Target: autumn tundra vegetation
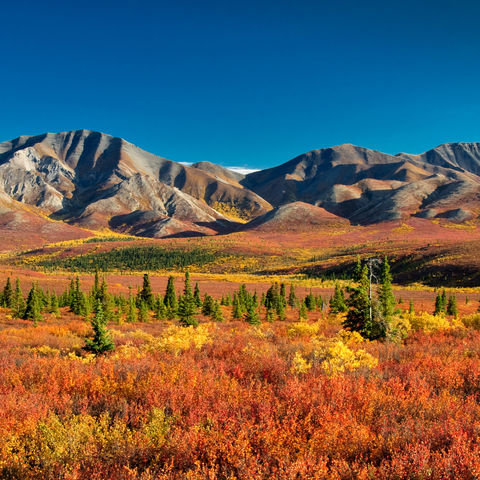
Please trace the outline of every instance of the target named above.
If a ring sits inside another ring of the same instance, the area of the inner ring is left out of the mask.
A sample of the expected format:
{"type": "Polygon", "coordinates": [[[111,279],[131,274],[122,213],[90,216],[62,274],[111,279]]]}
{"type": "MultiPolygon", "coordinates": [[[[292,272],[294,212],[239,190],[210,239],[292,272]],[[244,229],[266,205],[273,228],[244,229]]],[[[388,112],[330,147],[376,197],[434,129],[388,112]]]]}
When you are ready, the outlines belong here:
{"type": "MultiPolygon", "coordinates": [[[[230,292],[208,290],[185,269],[180,290],[177,275],[166,274],[164,290],[154,290],[149,272],[142,275],[137,289],[129,288],[127,295],[108,283],[103,273],[90,264],[91,282],[73,274],[64,290],[9,276],[0,293],[0,479],[330,479],[477,478],[480,473],[480,315],[477,300],[463,299],[470,313],[459,313],[456,290],[437,289],[430,311],[420,311],[411,298],[397,296],[387,257],[358,258],[353,268],[324,295],[295,281],[274,281],[261,290],[240,283],[230,292]]],[[[184,263],[202,262],[209,259],[193,254],[184,263]]],[[[77,263],[85,272],[88,263],[77,263]]]]}

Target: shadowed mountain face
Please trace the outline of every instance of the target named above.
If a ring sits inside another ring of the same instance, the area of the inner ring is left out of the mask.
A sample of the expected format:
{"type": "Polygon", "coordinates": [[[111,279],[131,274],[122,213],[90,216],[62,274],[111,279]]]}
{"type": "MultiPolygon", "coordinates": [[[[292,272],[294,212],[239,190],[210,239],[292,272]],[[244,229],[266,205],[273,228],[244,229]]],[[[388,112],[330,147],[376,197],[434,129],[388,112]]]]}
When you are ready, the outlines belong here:
{"type": "Polygon", "coordinates": [[[398,219],[414,215],[430,218],[441,217],[459,221],[475,217],[480,203],[480,144],[474,143],[444,144],[421,155],[410,155],[406,154],[390,155],[351,145],[343,145],[309,152],[277,167],[249,174],[241,183],[261,196],[275,206],[293,202],[298,200],[319,206],[334,214],[362,224],[398,219]],[[457,212],[460,206],[463,212],[457,212]]]}
{"type": "Polygon", "coordinates": [[[15,210],[19,203],[36,207],[36,213],[83,227],[95,229],[106,228],[137,235],[156,237],[179,235],[202,235],[228,232],[240,228],[229,217],[251,220],[244,228],[291,229],[293,225],[319,228],[348,221],[364,224],[404,218],[414,215],[424,218],[439,218],[459,222],[477,217],[480,204],[480,143],[446,144],[420,155],[399,154],[390,155],[351,145],[343,145],[309,152],[279,166],[244,176],[209,162],[201,162],[186,166],[149,153],[121,139],[100,133],[81,130],[37,136],[25,136],[0,144],[0,209],[7,212],[15,210]],[[278,208],[290,203],[290,208],[278,208]]]}
{"type": "Polygon", "coordinates": [[[121,139],[96,132],[81,130],[76,131],[20,138],[0,144],[0,199],[4,196],[26,204],[38,207],[54,217],[89,228],[109,227],[128,232],[158,236],[170,235],[185,231],[209,234],[228,229],[229,221],[220,212],[224,206],[240,209],[252,218],[272,208],[267,202],[238,183],[239,177],[232,173],[204,169],[199,166],[193,168],[150,154],[121,139]]]}

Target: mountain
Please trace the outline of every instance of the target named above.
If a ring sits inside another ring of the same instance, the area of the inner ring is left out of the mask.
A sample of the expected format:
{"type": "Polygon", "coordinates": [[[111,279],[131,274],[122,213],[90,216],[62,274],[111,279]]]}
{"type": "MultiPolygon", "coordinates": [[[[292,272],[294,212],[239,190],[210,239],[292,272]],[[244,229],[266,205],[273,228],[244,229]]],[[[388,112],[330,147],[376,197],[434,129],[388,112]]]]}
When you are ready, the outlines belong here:
{"type": "Polygon", "coordinates": [[[442,145],[421,155],[396,154],[391,155],[347,144],[305,153],[280,166],[248,174],[241,183],[261,196],[274,206],[300,201],[319,206],[336,215],[346,218],[355,223],[365,224],[405,218],[413,214],[426,218],[441,217],[453,220],[463,220],[475,217],[480,206],[480,143],[457,143],[442,145]],[[460,205],[463,212],[457,212],[460,205]]]}
{"type": "Polygon", "coordinates": [[[259,231],[307,231],[319,228],[339,227],[349,225],[349,221],[333,214],[320,207],[301,202],[295,202],[282,205],[252,220],[244,226],[244,229],[259,231]]]}
{"type": "Polygon", "coordinates": [[[215,174],[199,166],[192,168],[149,153],[122,139],[97,132],[80,130],[70,132],[52,133],[36,136],[25,136],[0,144],[0,198],[5,197],[36,207],[54,218],[92,229],[110,228],[139,235],[162,236],[187,232],[207,234],[222,232],[229,229],[230,220],[221,212],[234,208],[248,219],[264,213],[272,207],[256,194],[239,184],[237,175],[215,174]]]}
{"type": "Polygon", "coordinates": [[[480,208],[480,143],[448,143],[418,155],[402,153],[391,155],[348,144],[308,152],[276,167],[243,175],[209,162],[197,162],[188,166],[151,154],[120,138],[87,130],[74,131],[21,137],[0,144],[0,230],[19,222],[37,224],[36,231],[61,231],[65,238],[85,233],[87,229],[109,229],[134,235],[153,237],[207,235],[242,230],[302,230],[350,223],[369,224],[392,220],[402,220],[412,216],[456,222],[477,218],[480,208]]]}

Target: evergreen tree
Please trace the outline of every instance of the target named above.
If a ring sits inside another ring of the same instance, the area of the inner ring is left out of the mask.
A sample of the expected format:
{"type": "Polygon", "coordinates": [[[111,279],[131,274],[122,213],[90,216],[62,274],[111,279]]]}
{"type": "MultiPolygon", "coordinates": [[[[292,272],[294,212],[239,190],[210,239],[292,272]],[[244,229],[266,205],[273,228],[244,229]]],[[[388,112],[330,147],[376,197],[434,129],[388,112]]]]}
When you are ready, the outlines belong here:
{"type": "Polygon", "coordinates": [[[443,289],[441,297],[441,301],[443,310],[445,313],[447,306],[447,297],[445,289],[443,289]]]}
{"type": "Polygon", "coordinates": [[[141,322],[147,322],[149,318],[148,315],[148,306],[146,301],[142,299],[141,298],[138,308],[138,320],[141,322]]]}
{"type": "Polygon", "coordinates": [[[184,291],[178,306],[178,314],[181,324],[185,326],[197,326],[198,322],[195,317],[197,310],[194,297],[192,291],[189,274],[188,270],[185,274],[185,278],[184,291]]]}
{"type": "Polygon", "coordinates": [[[414,310],[414,305],[412,300],[410,300],[409,305],[409,312],[410,314],[414,314],[415,313],[414,310]]]}
{"type": "Polygon", "coordinates": [[[278,284],[274,282],[268,290],[265,297],[264,306],[265,306],[267,310],[272,309],[272,310],[276,310],[279,302],[280,302],[280,297],[278,284]]]}
{"type": "Polygon", "coordinates": [[[25,302],[21,288],[19,279],[17,277],[16,281],[16,285],[14,294],[14,298],[12,308],[14,317],[19,318],[23,316],[25,309],[25,302]]]}
{"type": "Polygon", "coordinates": [[[161,295],[157,295],[155,302],[154,308],[155,314],[155,318],[159,320],[162,320],[166,318],[166,314],[167,314],[163,299],[161,295]]]}
{"type": "Polygon", "coordinates": [[[143,283],[141,291],[139,293],[139,305],[143,301],[147,309],[153,309],[154,305],[154,296],[152,292],[151,284],[149,274],[145,273],[143,276],[143,283]]]}
{"type": "Polygon", "coordinates": [[[276,313],[278,317],[278,319],[282,321],[286,318],[284,302],[280,296],[280,300],[277,305],[276,309],[276,313]]]}
{"type": "Polygon", "coordinates": [[[316,309],[316,305],[315,298],[312,292],[312,290],[311,288],[309,293],[305,298],[304,302],[307,309],[310,312],[314,311],[316,309]]]}
{"type": "Polygon", "coordinates": [[[454,295],[450,295],[449,297],[447,306],[446,311],[447,315],[452,315],[456,317],[458,314],[457,303],[456,298],[454,295]]]}
{"type": "Polygon", "coordinates": [[[386,335],[386,324],[381,317],[379,312],[374,309],[370,302],[369,295],[369,290],[368,267],[364,264],[358,286],[350,289],[351,293],[350,297],[346,301],[347,307],[349,308],[346,319],[343,323],[344,328],[351,331],[358,331],[362,336],[371,340],[381,338],[386,335]],[[372,317],[370,320],[370,309],[372,306],[372,317]]]}
{"type": "Polygon", "coordinates": [[[220,322],[224,320],[224,318],[222,310],[220,305],[218,301],[214,300],[213,311],[212,315],[211,315],[214,320],[220,322]]]}
{"type": "Polygon", "coordinates": [[[283,305],[284,309],[287,305],[286,291],[286,287],[285,283],[282,282],[280,286],[279,300],[280,300],[283,305]]]}
{"type": "Polygon", "coordinates": [[[132,323],[136,322],[138,318],[137,311],[136,303],[132,293],[130,293],[127,308],[126,320],[127,322],[132,323]]]}
{"type": "Polygon", "coordinates": [[[355,282],[360,282],[362,277],[362,264],[360,256],[358,254],[352,277],[355,282]]]}
{"type": "Polygon", "coordinates": [[[378,289],[378,298],[380,310],[384,320],[388,322],[393,317],[396,302],[393,294],[392,285],[392,276],[390,273],[390,268],[387,257],[385,256],[382,268],[380,279],[380,285],[378,289]]]}
{"type": "Polygon", "coordinates": [[[297,300],[294,287],[293,284],[290,284],[290,289],[288,299],[288,305],[292,308],[294,308],[296,306],[297,300]]]}
{"type": "Polygon", "coordinates": [[[345,301],[344,291],[337,282],[335,288],[334,294],[331,298],[329,304],[330,309],[331,313],[336,314],[348,311],[345,301]]]}
{"type": "Polygon", "coordinates": [[[11,283],[10,277],[8,277],[6,283],[6,284],[3,290],[2,299],[2,305],[6,308],[13,308],[14,306],[14,292],[11,283]]]}
{"type": "Polygon", "coordinates": [[[29,292],[27,299],[25,310],[22,318],[26,320],[32,320],[36,326],[38,321],[42,320],[40,299],[38,293],[37,288],[35,284],[33,284],[29,292]]]}
{"type": "Polygon", "coordinates": [[[440,315],[445,313],[446,311],[446,307],[444,303],[442,294],[438,293],[435,300],[435,306],[434,315],[440,315]]]}
{"type": "Polygon", "coordinates": [[[164,300],[165,307],[171,312],[176,312],[178,306],[177,299],[174,282],[175,280],[173,276],[169,276],[166,289],[164,300]]]}
{"type": "Polygon", "coordinates": [[[48,312],[53,314],[57,316],[58,316],[60,312],[59,309],[59,303],[58,298],[55,292],[53,292],[50,296],[49,308],[48,312]]]}
{"type": "Polygon", "coordinates": [[[244,313],[237,294],[235,292],[233,299],[233,310],[232,315],[234,319],[238,319],[242,318],[243,313],[244,313]]]}
{"type": "Polygon", "coordinates": [[[110,333],[106,326],[106,320],[103,313],[102,303],[97,299],[94,314],[91,320],[91,325],[94,333],[93,338],[86,338],[84,349],[97,355],[105,353],[114,349],[115,347],[114,342],[112,341],[110,333]]]}
{"type": "Polygon", "coordinates": [[[308,317],[307,312],[307,308],[304,301],[302,301],[299,308],[299,320],[307,320],[308,317]]]}
{"type": "Polygon", "coordinates": [[[198,308],[202,307],[202,300],[200,295],[200,291],[199,287],[198,282],[196,282],[194,290],[194,298],[195,304],[197,307],[198,308]]]}
{"type": "Polygon", "coordinates": [[[261,323],[258,314],[257,310],[252,306],[254,305],[250,305],[247,311],[244,316],[244,320],[248,323],[252,325],[257,325],[261,323]]]}
{"type": "Polygon", "coordinates": [[[267,322],[273,322],[275,319],[275,311],[272,309],[267,309],[265,318],[267,322]]]}
{"type": "Polygon", "coordinates": [[[202,308],[202,314],[206,316],[210,316],[213,314],[214,310],[214,299],[206,293],[205,295],[202,308]]]}

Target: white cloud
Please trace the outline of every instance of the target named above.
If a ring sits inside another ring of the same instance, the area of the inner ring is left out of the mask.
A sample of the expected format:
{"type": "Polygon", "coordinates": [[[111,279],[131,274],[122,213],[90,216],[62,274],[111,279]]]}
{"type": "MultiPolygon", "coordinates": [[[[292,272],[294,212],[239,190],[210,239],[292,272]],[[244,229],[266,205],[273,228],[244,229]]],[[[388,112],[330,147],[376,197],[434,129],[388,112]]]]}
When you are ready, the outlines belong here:
{"type": "Polygon", "coordinates": [[[255,169],[242,167],[233,166],[231,167],[224,167],[234,172],[246,175],[254,172],[259,171],[259,169],[255,169]]]}

